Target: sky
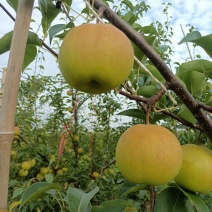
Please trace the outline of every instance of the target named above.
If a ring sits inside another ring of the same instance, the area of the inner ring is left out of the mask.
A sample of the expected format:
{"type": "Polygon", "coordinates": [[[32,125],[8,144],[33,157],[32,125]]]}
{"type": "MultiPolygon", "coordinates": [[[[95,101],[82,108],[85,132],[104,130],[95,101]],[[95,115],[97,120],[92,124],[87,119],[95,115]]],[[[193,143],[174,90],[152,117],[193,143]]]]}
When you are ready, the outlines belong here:
{"type": "MultiPolygon", "coordinates": [[[[149,19],[153,22],[161,17],[165,20],[164,16],[161,15],[161,4],[164,2],[171,2],[172,4],[169,10],[169,15],[171,15],[173,19],[170,19],[170,24],[173,29],[174,35],[172,39],[172,47],[175,52],[173,56],[173,62],[175,62],[174,60],[183,62],[188,56],[188,52],[185,44],[178,45],[178,43],[183,37],[182,31],[180,27],[181,24],[186,35],[189,29],[188,25],[194,26],[203,36],[212,33],[212,26],[211,22],[212,18],[212,14],[210,10],[212,7],[212,0],[204,0],[200,1],[196,0],[191,1],[189,0],[181,0],[167,1],[157,0],[158,3],[151,6],[154,16],[148,16],[147,19],[149,19]]],[[[198,52],[203,53],[208,59],[208,57],[202,50],[198,52]]],[[[189,45],[192,51],[192,44],[190,43],[189,45]]],[[[197,48],[197,50],[201,50],[201,48],[197,48]]]]}
{"type": "MultiPolygon", "coordinates": [[[[212,23],[211,25],[212,15],[211,11],[212,5],[212,0],[204,0],[200,1],[196,0],[179,0],[167,1],[161,0],[153,1],[147,0],[147,4],[149,4],[151,8],[146,15],[145,13],[140,23],[143,26],[147,25],[158,20],[162,23],[166,22],[166,17],[163,13],[164,5],[161,4],[170,2],[172,5],[168,11],[168,16],[171,16],[173,18],[169,18],[170,25],[173,29],[174,35],[171,39],[172,41],[172,47],[174,51],[172,58],[172,63],[177,62],[183,62],[189,57],[187,49],[185,44],[178,45],[178,42],[183,38],[183,34],[180,26],[181,24],[185,33],[188,33],[189,27],[186,26],[190,24],[195,27],[203,36],[212,33],[212,23]]],[[[0,7],[0,38],[6,33],[14,29],[14,23],[0,7]]],[[[57,74],[59,71],[57,64],[55,63],[55,59],[50,53],[45,53],[46,60],[44,64],[45,70],[44,74],[46,75],[57,74]]],[[[73,0],[72,8],[80,13],[85,4],[83,0],[73,0]]],[[[0,55],[0,69],[7,66],[7,64],[9,53],[4,53],[6,54],[0,55]]],[[[32,17],[38,22],[31,25],[34,29],[38,29],[39,25],[39,18],[41,17],[38,10],[34,10],[32,17]]],[[[1,0],[1,3],[15,16],[14,12],[7,3],[6,0],[1,0]]],[[[204,57],[204,52],[198,47],[195,53],[196,55],[199,51],[204,57]]],[[[189,44],[192,52],[193,52],[192,44],[189,44]]],[[[35,5],[37,5],[37,0],[35,0],[35,5]]],[[[205,54],[206,58],[208,56],[205,54]]]]}

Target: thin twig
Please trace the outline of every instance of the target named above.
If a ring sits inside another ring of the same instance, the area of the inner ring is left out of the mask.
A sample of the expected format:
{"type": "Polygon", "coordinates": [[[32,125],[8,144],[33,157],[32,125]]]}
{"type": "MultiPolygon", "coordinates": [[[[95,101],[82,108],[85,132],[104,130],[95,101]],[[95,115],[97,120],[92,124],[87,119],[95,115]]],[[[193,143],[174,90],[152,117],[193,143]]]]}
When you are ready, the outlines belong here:
{"type": "Polygon", "coordinates": [[[108,168],[109,167],[111,167],[109,166],[113,164],[117,161],[115,159],[111,161],[101,169],[101,175],[104,171],[104,170],[108,168]]]}
{"type": "Polygon", "coordinates": [[[151,106],[149,105],[147,105],[146,116],[146,120],[145,124],[148,124],[146,125],[150,124],[150,114],[151,106]]]}
{"type": "MultiPolygon", "coordinates": [[[[100,7],[97,14],[98,16],[98,17],[102,18],[103,16],[103,14],[106,8],[104,7],[100,7]]],[[[98,24],[99,23],[99,19],[98,18],[96,23],[98,24]]]]}
{"type": "Polygon", "coordinates": [[[127,97],[132,100],[134,100],[148,104],[146,103],[148,103],[148,99],[146,98],[141,97],[137,95],[134,95],[122,90],[118,89],[117,90],[118,93],[127,97]]]}
{"type": "Polygon", "coordinates": [[[201,144],[201,138],[202,132],[199,132],[199,133],[196,144],[199,145],[201,144]]]}
{"type": "Polygon", "coordinates": [[[14,22],[15,20],[15,19],[7,9],[0,3],[0,6],[7,14],[14,22]]]}
{"type": "Polygon", "coordinates": [[[45,43],[42,41],[42,45],[53,55],[57,58],[58,58],[58,54],[51,48],[45,43]]]}
{"type": "MultiPolygon", "coordinates": [[[[162,109],[159,107],[155,107],[155,112],[160,112],[165,114],[175,119],[182,124],[191,128],[196,129],[200,131],[204,131],[204,130],[201,126],[197,125],[194,125],[189,122],[186,121],[175,114],[168,111],[166,107],[166,109],[162,109]]],[[[117,88],[117,92],[122,95],[127,97],[132,100],[135,100],[137,103],[142,102],[146,104],[148,104],[149,100],[148,98],[144,98],[137,95],[132,94],[122,90],[118,89],[117,88]]],[[[146,109],[145,112],[146,114],[146,109]]]]}
{"type": "Polygon", "coordinates": [[[212,107],[205,104],[201,102],[198,103],[199,108],[201,108],[211,113],[212,113],[212,107]]]}
{"type": "Polygon", "coordinates": [[[74,22],[73,21],[69,15],[66,8],[62,2],[62,10],[65,14],[67,18],[68,18],[70,22],[74,22]]]}

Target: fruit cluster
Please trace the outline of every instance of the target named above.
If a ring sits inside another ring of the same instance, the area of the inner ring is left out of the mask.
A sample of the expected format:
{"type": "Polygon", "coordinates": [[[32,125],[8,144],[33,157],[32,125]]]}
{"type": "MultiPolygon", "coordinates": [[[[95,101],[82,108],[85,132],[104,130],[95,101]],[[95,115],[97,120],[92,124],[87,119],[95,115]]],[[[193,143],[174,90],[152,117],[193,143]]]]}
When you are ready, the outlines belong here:
{"type": "Polygon", "coordinates": [[[178,140],[172,132],[162,126],[137,124],[128,129],[121,135],[116,148],[116,161],[119,169],[123,176],[128,180],[135,183],[142,183],[150,185],[158,185],[165,184],[172,180],[173,180],[181,186],[192,191],[202,193],[209,193],[212,189],[212,151],[205,147],[192,144],[188,144],[181,146],[178,140]]]}
{"type": "Polygon", "coordinates": [[[32,160],[24,161],[22,162],[20,172],[19,170],[19,175],[22,177],[24,177],[28,175],[28,171],[33,167],[35,166],[36,162],[36,160],[34,159],[30,159],[32,160]]]}

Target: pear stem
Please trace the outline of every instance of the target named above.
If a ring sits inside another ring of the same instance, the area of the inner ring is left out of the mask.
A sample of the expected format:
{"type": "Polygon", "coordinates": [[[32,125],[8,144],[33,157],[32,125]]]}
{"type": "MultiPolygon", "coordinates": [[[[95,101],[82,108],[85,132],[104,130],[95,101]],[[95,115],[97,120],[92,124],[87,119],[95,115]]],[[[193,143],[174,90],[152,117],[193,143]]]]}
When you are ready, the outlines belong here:
{"type": "Polygon", "coordinates": [[[150,124],[150,109],[151,109],[149,105],[147,105],[146,116],[146,123],[147,125],[150,124]]]}
{"type": "Polygon", "coordinates": [[[154,212],[155,200],[155,191],[154,186],[150,186],[150,212],[154,212]]]}
{"type": "MultiPolygon", "coordinates": [[[[107,9],[103,6],[99,8],[97,13],[98,17],[102,18],[105,10],[107,9]]],[[[101,22],[99,20],[97,17],[96,22],[97,24],[101,22]]]]}

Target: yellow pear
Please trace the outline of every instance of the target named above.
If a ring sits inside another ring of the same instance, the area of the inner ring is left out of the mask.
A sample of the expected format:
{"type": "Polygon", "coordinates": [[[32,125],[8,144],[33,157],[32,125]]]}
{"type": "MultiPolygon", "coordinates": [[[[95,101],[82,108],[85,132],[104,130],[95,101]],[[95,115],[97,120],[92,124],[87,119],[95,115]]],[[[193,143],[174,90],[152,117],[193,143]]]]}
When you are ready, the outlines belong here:
{"type": "Polygon", "coordinates": [[[17,157],[17,151],[13,150],[11,150],[11,155],[13,159],[16,159],[17,157]]]}
{"type": "Polygon", "coordinates": [[[57,175],[62,175],[63,174],[63,170],[62,169],[58,169],[60,170],[57,170],[57,175]]]}
{"type": "Polygon", "coordinates": [[[73,108],[71,107],[69,107],[68,110],[71,114],[73,112],[73,108]]]}
{"type": "Polygon", "coordinates": [[[99,173],[97,172],[93,172],[92,175],[94,178],[98,178],[99,177],[99,173]]]}
{"type": "Polygon", "coordinates": [[[31,167],[34,167],[36,163],[36,160],[35,159],[31,159],[30,162],[31,167]]]}
{"type": "Polygon", "coordinates": [[[47,167],[43,167],[40,169],[40,173],[44,175],[45,176],[48,172],[48,168],[47,167]]]}
{"type": "Polygon", "coordinates": [[[69,170],[67,169],[69,168],[66,167],[62,168],[62,170],[63,172],[67,172],[69,170]]]}
{"type": "Polygon", "coordinates": [[[40,181],[42,181],[45,177],[42,173],[38,173],[36,176],[36,178],[40,181]]]}
{"type": "Polygon", "coordinates": [[[60,71],[70,86],[76,89],[87,93],[98,94],[107,92],[122,84],[128,77],[132,69],[134,61],[134,52],[131,43],[125,34],[114,26],[107,24],[83,24],[70,30],[64,39],[61,46],[58,57],[60,71]]]}
{"type": "Polygon", "coordinates": [[[14,131],[14,136],[16,136],[20,135],[21,132],[19,127],[17,126],[15,126],[14,131]]]}
{"type": "Polygon", "coordinates": [[[182,150],[180,144],[178,140],[172,132],[165,128],[161,126],[155,125],[149,125],[137,124],[127,129],[121,136],[117,144],[116,151],[116,159],[117,165],[120,171],[125,178],[129,181],[135,183],[141,183],[151,185],[159,185],[168,183],[171,180],[177,175],[180,169],[182,162],[182,150]]]}
{"type": "Polygon", "coordinates": [[[72,95],[73,91],[72,93],[72,90],[68,89],[70,90],[67,90],[66,94],[68,95],[72,95]]]}
{"type": "Polygon", "coordinates": [[[23,161],[21,165],[22,169],[27,170],[29,170],[31,167],[30,161],[24,161],[24,163],[23,161]]]}
{"type": "Polygon", "coordinates": [[[78,135],[74,135],[73,138],[74,141],[77,142],[79,141],[79,136],[78,135]]]}
{"type": "Polygon", "coordinates": [[[48,173],[53,174],[54,171],[53,168],[50,167],[48,171],[48,173]]]}
{"type": "Polygon", "coordinates": [[[84,151],[82,147],[79,147],[77,150],[80,155],[83,151],[84,151]]]}
{"type": "Polygon", "coordinates": [[[110,168],[109,170],[108,168],[108,173],[112,175],[114,175],[115,171],[114,173],[114,169],[110,168]]]}
{"type": "Polygon", "coordinates": [[[21,169],[19,172],[19,176],[24,177],[28,175],[28,170],[21,169]]]}
{"type": "Polygon", "coordinates": [[[211,190],[212,192],[212,151],[207,148],[203,146],[199,146],[194,144],[187,144],[182,146],[183,156],[183,160],[181,168],[178,174],[175,179],[175,182],[179,184],[181,186],[187,189],[196,192],[208,194],[211,190]]]}

